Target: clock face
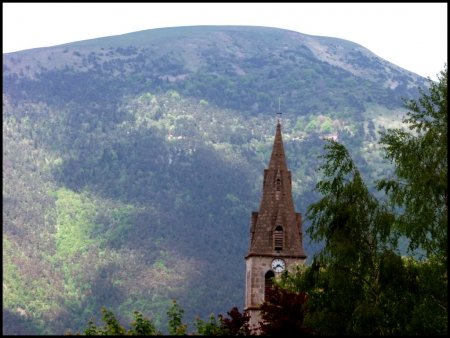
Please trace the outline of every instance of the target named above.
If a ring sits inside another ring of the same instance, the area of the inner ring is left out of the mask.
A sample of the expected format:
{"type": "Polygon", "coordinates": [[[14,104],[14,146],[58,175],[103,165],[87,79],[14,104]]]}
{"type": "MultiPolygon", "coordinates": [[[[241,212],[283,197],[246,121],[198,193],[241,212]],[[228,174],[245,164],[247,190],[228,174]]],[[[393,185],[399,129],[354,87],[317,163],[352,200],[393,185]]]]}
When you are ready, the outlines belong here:
{"type": "Polygon", "coordinates": [[[276,272],[281,272],[286,268],[284,260],[279,258],[277,258],[273,260],[271,265],[272,269],[276,272]]]}

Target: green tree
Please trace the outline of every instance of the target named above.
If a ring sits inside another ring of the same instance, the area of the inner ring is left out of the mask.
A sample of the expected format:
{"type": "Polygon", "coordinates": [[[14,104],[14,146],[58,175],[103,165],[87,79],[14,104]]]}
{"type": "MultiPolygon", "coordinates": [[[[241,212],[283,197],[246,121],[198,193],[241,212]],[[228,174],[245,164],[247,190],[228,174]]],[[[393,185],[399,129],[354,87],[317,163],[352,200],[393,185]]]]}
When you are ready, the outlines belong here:
{"type": "Polygon", "coordinates": [[[307,216],[312,221],[308,232],[313,240],[326,242],[324,248],[314,259],[309,277],[311,320],[310,325],[320,329],[323,334],[383,334],[379,324],[383,315],[378,307],[380,292],[378,280],[381,256],[386,249],[395,244],[395,238],[389,234],[394,219],[390,210],[371,195],[350,155],[344,146],[332,140],[328,140],[325,146],[326,152],[323,156],[325,163],[320,167],[325,178],[317,184],[316,190],[325,196],[308,208],[307,216]]]}
{"type": "Polygon", "coordinates": [[[447,257],[448,192],[447,185],[448,158],[447,153],[447,122],[448,118],[447,109],[447,65],[438,76],[439,82],[435,83],[430,80],[430,89],[426,92],[421,89],[421,97],[417,100],[406,101],[406,107],[410,110],[404,120],[410,131],[402,129],[391,129],[383,134],[380,142],[386,152],[386,158],[395,164],[395,178],[381,180],[378,184],[379,190],[384,189],[389,196],[393,205],[399,207],[401,214],[397,221],[400,232],[410,240],[410,249],[419,247],[429,254],[438,255],[443,258],[447,257]]]}
{"type": "Polygon", "coordinates": [[[221,324],[220,319],[218,320],[215,318],[214,314],[210,314],[209,321],[204,321],[197,317],[194,324],[197,330],[197,334],[199,335],[214,336],[221,336],[225,335],[225,333],[224,329],[221,324]]]}
{"type": "Polygon", "coordinates": [[[420,99],[406,102],[406,107],[410,110],[403,122],[409,127],[409,131],[400,129],[389,130],[383,134],[380,141],[386,152],[386,156],[395,166],[395,178],[378,181],[378,188],[386,192],[391,202],[400,211],[395,224],[397,231],[408,239],[411,252],[418,248],[425,253],[423,261],[416,266],[417,277],[421,282],[418,286],[418,295],[412,316],[410,329],[413,333],[432,334],[447,333],[448,301],[447,297],[448,275],[447,271],[448,257],[448,190],[447,185],[448,161],[447,144],[448,140],[447,83],[448,72],[446,64],[443,71],[438,74],[438,82],[429,81],[430,86],[427,91],[421,90],[420,99]]]}
{"type": "Polygon", "coordinates": [[[175,300],[172,300],[172,304],[169,308],[167,312],[167,315],[169,319],[169,333],[172,335],[186,335],[187,331],[187,325],[182,323],[184,311],[175,300]]]}
{"type": "Polygon", "coordinates": [[[151,320],[148,319],[143,317],[143,316],[140,312],[136,311],[134,313],[134,320],[132,321],[130,330],[128,332],[129,335],[159,335],[161,334],[156,328],[154,324],[151,320]]]}
{"type": "Polygon", "coordinates": [[[105,324],[104,328],[97,328],[92,320],[89,323],[88,329],[85,331],[85,335],[124,335],[126,331],[124,327],[120,325],[118,321],[112,311],[106,309],[103,306],[101,310],[103,314],[102,319],[105,324]]]}
{"type": "Polygon", "coordinates": [[[161,333],[157,331],[152,321],[146,318],[138,311],[134,311],[134,320],[132,321],[130,329],[127,331],[119,322],[112,311],[102,307],[102,319],[105,324],[102,328],[97,327],[92,319],[88,323],[88,327],[84,331],[85,335],[150,335],[160,335],[161,333]]]}

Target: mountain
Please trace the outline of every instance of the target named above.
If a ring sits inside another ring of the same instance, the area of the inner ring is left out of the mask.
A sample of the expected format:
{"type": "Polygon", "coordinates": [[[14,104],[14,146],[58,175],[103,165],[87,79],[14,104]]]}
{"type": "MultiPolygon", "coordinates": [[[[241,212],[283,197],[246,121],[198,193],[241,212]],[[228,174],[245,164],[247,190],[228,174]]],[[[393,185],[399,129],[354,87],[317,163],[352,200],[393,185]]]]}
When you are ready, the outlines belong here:
{"type": "Polygon", "coordinates": [[[361,111],[363,107],[360,102],[371,102],[394,106],[400,103],[399,96],[409,96],[411,89],[423,84],[422,78],[393,65],[381,59],[360,45],[336,38],[316,37],[284,30],[260,27],[212,26],[178,28],[157,29],[107,38],[95,39],[48,48],[35,49],[9,54],[4,59],[5,82],[17,98],[21,98],[22,89],[26,90],[28,96],[48,95],[62,102],[66,100],[99,100],[95,93],[101,88],[109,90],[109,96],[139,93],[148,89],[159,90],[175,89],[185,96],[200,98],[223,107],[244,110],[251,114],[276,111],[279,95],[283,98],[284,112],[299,114],[323,113],[346,107],[361,111]],[[34,79],[24,89],[22,79],[34,79]],[[73,82],[86,85],[72,87],[73,82]],[[345,90],[352,88],[351,93],[345,90]]]}
{"type": "MultiPolygon", "coordinates": [[[[334,138],[348,146],[366,179],[373,180],[391,171],[376,144],[379,130],[399,125],[404,112],[402,99],[416,98],[420,87],[426,87],[425,79],[378,57],[360,45],[341,39],[313,36],[275,28],[240,26],[196,26],[157,29],[11,53],[3,55],[3,334],[59,334],[84,328],[91,317],[99,319],[101,305],[112,309],[123,322],[129,322],[133,309],[151,317],[163,331],[166,323],[165,312],[174,298],[185,311],[186,322],[192,322],[196,314],[205,320],[211,313],[224,314],[234,306],[243,309],[245,264],[244,257],[247,252],[251,212],[259,208],[263,171],[267,165],[274,136],[277,113],[281,113],[286,156],[292,174],[295,208],[305,215],[308,205],[320,198],[314,191],[324,138],[334,138]]],[[[305,250],[310,259],[320,246],[305,237],[305,250]]]]}

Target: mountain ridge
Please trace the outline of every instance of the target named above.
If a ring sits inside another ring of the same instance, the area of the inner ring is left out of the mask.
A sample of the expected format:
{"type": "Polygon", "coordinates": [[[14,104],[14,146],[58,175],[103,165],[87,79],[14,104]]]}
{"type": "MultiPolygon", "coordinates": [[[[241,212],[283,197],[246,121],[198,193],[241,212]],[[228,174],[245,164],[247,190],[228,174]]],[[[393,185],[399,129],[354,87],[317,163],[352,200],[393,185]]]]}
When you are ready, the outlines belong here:
{"type": "MultiPolygon", "coordinates": [[[[274,27],[266,26],[229,25],[198,25],[196,26],[184,26],[164,27],[137,31],[109,36],[97,37],[50,46],[33,48],[7,53],[3,53],[4,55],[34,50],[38,50],[59,47],[82,46],[91,45],[97,47],[103,41],[111,40],[112,41],[121,38],[125,39],[128,37],[132,38],[130,42],[127,39],[127,43],[134,43],[140,44],[143,37],[147,37],[147,35],[152,33],[157,34],[158,31],[162,31],[167,32],[171,31],[180,37],[181,30],[198,30],[198,29],[215,31],[256,30],[263,30],[272,31],[276,30],[284,32],[289,32],[298,37],[301,36],[303,40],[312,39],[319,40],[324,40],[328,42],[335,42],[341,45],[345,45],[368,52],[379,58],[380,57],[366,48],[359,44],[342,38],[317,35],[306,34],[291,30],[274,27]]],[[[412,71],[396,66],[396,67],[413,74],[412,71]]],[[[413,73],[419,78],[422,77],[415,73],[413,73]]],[[[319,52],[316,56],[320,56],[319,52]]]]}
{"type": "MultiPolygon", "coordinates": [[[[309,96],[287,91],[286,87],[276,81],[278,77],[284,77],[286,72],[285,66],[310,67],[311,60],[325,63],[317,71],[318,75],[325,76],[329,74],[353,81],[357,81],[359,86],[366,87],[371,83],[404,94],[411,88],[425,85],[421,77],[400,68],[380,58],[360,45],[337,38],[317,37],[280,29],[248,26],[188,26],[188,27],[147,30],[110,37],[93,39],[56,46],[29,50],[19,53],[27,65],[22,67],[13,56],[17,53],[8,53],[4,55],[4,76],[10,73],[25,77],[28,75],[34,78],[50,67],[51,70],[62,70],[72,67],[79,72],[92,71],[96,63],[104,68],[127,62],[119,71],[117,67],[115,73],[111,74],[103,69],[99,69],[101,76],[126,77],[135,76],[139,72],[154,82],[171,83],[175,90],[186,89],[188,81],[203,81],[205,77],[220,76],[235,85],[237,81],[247,81],[255,88],[255,92],[262,87],[246,77],[246,72],[256,72],[269,62],[273,65],[271,70],[262,70],[259,75],[266,77],[266,81],[273,84],[271,91],[275,97],[282,96],[293,97],[292,104],[299,104],[298,96],[302,99],[309,96]],[[222,68],[218,70],[216,65],[202,55],[213,55],[215,63],[226,60],[222,68]],[[147,59],[156,60],[160,65],[164,60],[167,65],[158,69],[147,59]],[[91,48],[98,49],[100,45],[104,52],[94,52],[91,48]],[[281,67],[272,68],[275,63],[282,63],[281,67]],[[81,48],[76,51],[69,52],[69,48],[81,48]],[[109,41],[121,41],[111,45],[109,41]],[[108,46],[108,51],[104,50],[108,46]]],[[[297,77],[306,80],[293,82],[298,86],[305,86],[304,81],[317,80],[304,72],[299,71],[297,77]]],[[[265,106],[273,102],[265,98],[260,102],[248,103],[246,109],[254,105],[265,106]]],[[[392,92],[380,93],[383,101],[392,92]]],[[[195,95],[195,91],[187,90],[187,96],[195,95]]],[[[234,100],[240,99],[235,95],[234,100]]]]}

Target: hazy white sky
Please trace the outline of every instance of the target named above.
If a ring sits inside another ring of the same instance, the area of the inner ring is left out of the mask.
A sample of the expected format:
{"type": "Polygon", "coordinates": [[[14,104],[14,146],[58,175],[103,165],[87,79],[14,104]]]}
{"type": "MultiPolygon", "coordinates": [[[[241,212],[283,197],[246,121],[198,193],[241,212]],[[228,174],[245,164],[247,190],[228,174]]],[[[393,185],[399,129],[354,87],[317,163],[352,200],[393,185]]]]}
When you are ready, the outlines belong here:
{"type": "Polygon", "coordinates": [[[435,79],[447,60],[447,2],[435,3],[361,3],[357,4],[343,3],[98,3],[3,3],[3,53],[39,47],[44,47],[93,38],[114,35],[155,28],[194,25],[249,25],[275,27],[293,30],[301,33],[342,38],[360,44],[386,60],[417,74],[435,79]]]}

